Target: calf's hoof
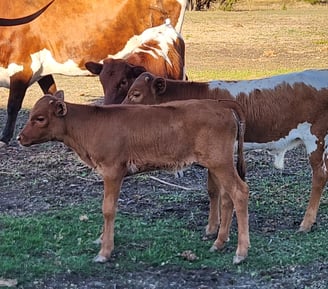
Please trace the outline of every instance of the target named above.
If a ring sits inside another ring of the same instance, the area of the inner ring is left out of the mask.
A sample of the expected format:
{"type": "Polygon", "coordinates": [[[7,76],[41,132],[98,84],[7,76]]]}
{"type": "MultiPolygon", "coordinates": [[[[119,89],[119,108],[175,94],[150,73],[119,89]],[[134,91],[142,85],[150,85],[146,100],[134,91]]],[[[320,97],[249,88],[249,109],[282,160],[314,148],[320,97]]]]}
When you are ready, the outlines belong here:
{"type": "Polygon", "coordinates": [[[205,236],[207,237],[211,237],[213,236],[217,237],[218,228],[219,226],[217,225],[213,226],[207,225],[205,228],[205,236]]]}
{"type": "Polygon", "coordinates": [[[219,249],[215,246],[213,244],[209,251],[212,252],[214,252],[218,250],[219,249]]]}
{"type": "Polygon", "coordinates": [[[218,250],[223,250],[224,248],[224,242],[223,244],[219,246],[214,244],[212,246],[209,251],[211,252],[220,251],[218,250]]]}
{"type": "Polygon", "coordinates": [[[94,258],[94,262],[99,263],[104,263],[108,261],[110,259],[100,255],[98,255],[94,258]]]}
{"type": "Polygon", "coordinates": [[[235,255],[233,259],[233,264],[235,265],[239,264],[245,260],[246,258],[246,256],[241,256],[235,255]]]}
{"type": "Polygon", "coordinates": [[[311,231],[311,225],[310,227],[300,226],[297,232],[298,233],[307,233],[311,231]]]}
{"type": "Polygon", "coordinates": [[[225,246],[225,243],[230,241],[229,237],[228,236],[226,241],[224,241],[216,240],[210,249],[210,252],[214,252],[219,250],[223,250],[225,246]]]}
{"type": "Polygon", "coordinates": [[[0,148],[3,148],[7,146],[7,142],[6,144],[5,142],[0,140],[0,148]]]}
{"type": "Polygon", "coordinates": [[[99,238],[93,241],[92,243],[96,245],[101,245],[102,243],[102,239],[100,236],[99,238]]]}

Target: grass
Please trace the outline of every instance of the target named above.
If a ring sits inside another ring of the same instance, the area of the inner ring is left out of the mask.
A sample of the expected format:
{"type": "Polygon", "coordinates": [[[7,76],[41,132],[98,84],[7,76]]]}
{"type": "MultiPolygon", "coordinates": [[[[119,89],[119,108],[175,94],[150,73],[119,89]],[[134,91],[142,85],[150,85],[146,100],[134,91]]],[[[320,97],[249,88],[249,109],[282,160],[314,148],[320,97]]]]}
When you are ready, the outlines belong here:
{"type": "MultiPolygon", "coordinates": [[[[328,229],[327,216],[310,234],[295,234],[295,228],[290,228],[288,224],[291,220],[281,220],[287,224],[278,230],[265,232],[266,224],[258,225],[252,224],[252,216],[250,221],[252,247],[250,248],[248,260],[239,266],[232,266],[232,260],[236,247],[237,238],[235,224],[231,232],[231,240],[223,252],[213,253],[208,252],[213,240],[202,240],[203,229],[196,226],[187,226],[188,219],[166,218],[159,218],[152,220],[139,216],[118,213],[116,221],[115,249],[111,261],[104,265],[93,265],[92,260],[100,248],[92,243],[100,233],[102,218],[99,210],[100,204],[94,201],[73,208],[69,206],[63,210],[23,217],[0,216],[0,249],[1,255],[0,270],[2,278],[18,279],[20,285],[33,280],[59,274],[72,273],[82,275],[86,278],[103,274],[107,270],[113,270],[121,274],[126,271],[140,270],[151,267],[174,266],[187,269],[199,269],[210,268],[238,273],[246,273],[259,276],[268,275],[277,268],[281,268],[299,265],[307,265],[317,261],[327,262],[328,257],[326,233],[328,229]],[[198,258],[194,262],[183,259],[180,254],[190,249],[198,258]],[[87,218],[80,220],[80,216],[87,214],[87,218]]],[[[284,207],[291,211],[303,212],[303,206],[306,202],[305,197],[301,205],[294,200],[299,188],[289,187],[285,189],[292,192],[286,197],[284,192],[277,193],[281,184],[269,183],[265,181],[251,190],[255,191],[263,190],[261,195],[252,194],[250,206],[250,212],[262,220],[270,220],[278,223],[284,214],[284,207]]],[[[163,207],[171,203],[172,199],[159,198],[163,207]]],[[[321,206],[321,215],[328,215],[328,206],[321,206]]],[[[297,220],[301,216],[293,216],[297,220]]]]}
{"type": "Polygon", "coordinates": [[[192,80],[202,81],[217,80],[241,80],[254,79],[263,77],[267,77],[279,74],[283,74],[288,73],[293,71],[287,68],[286,69],[282,68],[281,69],[271,70],[265,71],[267,70],[248,70],[250,69],[242,70],[206,70],[198,71],[192,69],[188,70],[188,77],[192,80]]]}

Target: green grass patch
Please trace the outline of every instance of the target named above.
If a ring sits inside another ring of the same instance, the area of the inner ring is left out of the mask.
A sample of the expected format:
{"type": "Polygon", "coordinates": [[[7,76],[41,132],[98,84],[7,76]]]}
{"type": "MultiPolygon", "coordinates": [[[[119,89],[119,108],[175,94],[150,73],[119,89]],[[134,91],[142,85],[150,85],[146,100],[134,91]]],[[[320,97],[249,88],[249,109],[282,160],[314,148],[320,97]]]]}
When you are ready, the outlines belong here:
{"type": "MultiPolygon", "coordinates": [[[[86,278],[103,274],[111,270],[123,273],[127,271],[141,270],[148,267],[175,266],[187,269],[195,269],[208,268],[259,275],[278,267],[285,267],[298,264],[307,264],[317,261],[324,261],[328,259],[326,232],[328,228],[327,222],[321,223],[319,228],[308,234],[295,234],[295,231],[288,228],[270,232],[259,232],[251,222],[251,246],[247,262],[239,266],[232,266],[232,258],[236,249],[237,235],[235,225],[233,225],[230,241],[223,252],[210,253],[209,248],[214,240],[203,240],[203,231],[196,227],[186,225],[187,221],[173,218],[163,218],[154,220],[118,213],[115,229],[115,248],[111,261],[104,265],[94,264],[92,260],[99,250],[98,246],[92,243],[100,233],[102,222],[102,218],[98,203],[94,202],[80,207],[70,208],[55,212],[26,217],[16,217],[4,216],[0,217],[0,244],[1,258],[0,267],[1,277],[6,278],[18,279],[21,284],[25,282],[58,274],[73,273],[82,275],[86,278]],[[193,261],[189,261],[181,257],[181,253],[191,250],[198,258],[193,261]],[[79,216],[87,214],[88,220],[81,221],[79,216]]],[[[266,214],[270,219],[272,213],[279,214],[270,210],[266,211],[261,209],[258,211],[264,219],[266,214]]],[[[166,199],[161,199],[164,207],[166,199]]],[[[288,205],[293,210],[293,204],[288,205]]],[[[256,212],[256,207],[251,210],[256,212]]]]}

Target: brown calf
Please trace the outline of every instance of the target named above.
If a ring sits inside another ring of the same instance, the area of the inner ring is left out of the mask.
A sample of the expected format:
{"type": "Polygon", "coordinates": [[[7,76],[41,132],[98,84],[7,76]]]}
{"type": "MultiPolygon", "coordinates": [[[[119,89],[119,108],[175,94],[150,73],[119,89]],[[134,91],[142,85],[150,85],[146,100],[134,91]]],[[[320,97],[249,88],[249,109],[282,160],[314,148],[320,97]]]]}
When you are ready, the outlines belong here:
{"type": "MultiPolygon", "coordinates": [[[[238,108],[237,102],[220,102],[211,100],[178,102],[165,105],[151,106],[109,106],[105,107],[73,104],[64,102],[62,92],[57,92],[55,96],[46,95],[37,102],[31,111],[29,119],[18,138],[22,145],[28,146],[53,140],[62,142],[74,150],[85,163],[96,170],[104,179],[104,191],[103,208],[104,224],[101,249],[94,261],[103,262],[108,260],[114,247],[114,222],[118,197],[123,179],[127,175],[143,171],[159,169],[178,170],[193,163],[197,163],[208,168],[208,186],[211,205],[210,210],[216,214],[218,207],[219,187],[221,200],[221,225],[216,240],[212,246],[212,250],[222,249],[228,238],[233,209],[235,207],[238,223],[238,244],[234,263],[238,263],[246,258],[249,245],[248,214],[248,186],[239,176],[234,166],[234,145],[237,136],[242,143],[243,138],[243,128],[236,124],[236,119],[230,108],[238,108]]],[[[217,216],[209,217],[209,226],[217,226],[217,216]]],[[[239,161],[243,163],[242,149],[239,155],[239,161]]],[[[243,123],[243,115],[238,114],[243,123]]],[[[239,171],[243,178],[245,172],[239,171]]]]}
{"type": "Polygon", "coordinates": [[[104,92],[104,104],[118,104],[123,101],[130,87],[136,78],[143,72],[148,71],[163,77],[173,79],[185,79],[185,62],[184,58],[185,54],[185,44],[182,37],[170,23],[168,18],[165,24],[147,29],[141,34],[134,37],[128,41],[124,49],[112,57],[105,59],[103,63],[89,61],[85,65],[90,72],[99,76],[104,92]]]}
{"type": "Polygon", "coordinates": [[[310,70],[297,73],[293,73],[255,80],[238,81],[189,82],[168,80],[146,73],[142,74],[131,87],[124,103],[135,103],[150,104],[161,103],[174,100],[199,99],[228,99],[237,100],[243,108],[246,114],[245,150],[260,149],[268,150],[275,158],[274,164],[276,168],[282,169],[284,164],[284,156],[286,151],[304,143],[307,152],[312,170],[312,189],[308,206],[299,231],[304,232],[310,231],[312,226],[315,222],[323,189],[328,179],[328,113],[328,70],[310,70]]]}

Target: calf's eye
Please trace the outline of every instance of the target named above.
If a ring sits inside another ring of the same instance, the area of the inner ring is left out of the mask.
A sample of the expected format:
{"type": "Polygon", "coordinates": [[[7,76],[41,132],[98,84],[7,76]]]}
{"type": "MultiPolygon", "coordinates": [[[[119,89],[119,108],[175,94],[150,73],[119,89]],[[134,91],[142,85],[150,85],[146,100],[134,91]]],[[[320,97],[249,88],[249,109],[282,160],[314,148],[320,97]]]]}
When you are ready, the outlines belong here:
{"type": "Polygon", "coordinates": [[[128,82],[126,79],[123,79],[121,82],[121,86],[126,86],[128,82]]]}
{"type": "Polygon", "coordinates": [[[41,116],[40,116],[36,118],[36,121],[39,122],[44,122],[45,121],[45,117],[41,116]]]}

